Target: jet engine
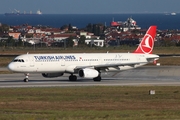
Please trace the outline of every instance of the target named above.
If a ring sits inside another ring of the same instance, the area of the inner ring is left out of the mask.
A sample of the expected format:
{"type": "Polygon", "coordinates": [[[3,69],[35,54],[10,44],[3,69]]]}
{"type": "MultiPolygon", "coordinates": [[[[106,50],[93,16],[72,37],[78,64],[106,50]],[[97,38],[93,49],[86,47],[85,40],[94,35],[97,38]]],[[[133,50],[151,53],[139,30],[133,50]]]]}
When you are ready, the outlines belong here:
{"type": "Polygon", "coordinates": [[[42,73],[42,76],[46,78],[52,78],[61,76],[65,73],[42,73]]]}
{"type": "Polygon", "coordinates": [[[98,77],[99,73],[97,70],[88,68],[83,69],[79,70],[79,71],[78,73],[80,77],[87,78],[93,78],[98,77]]]}

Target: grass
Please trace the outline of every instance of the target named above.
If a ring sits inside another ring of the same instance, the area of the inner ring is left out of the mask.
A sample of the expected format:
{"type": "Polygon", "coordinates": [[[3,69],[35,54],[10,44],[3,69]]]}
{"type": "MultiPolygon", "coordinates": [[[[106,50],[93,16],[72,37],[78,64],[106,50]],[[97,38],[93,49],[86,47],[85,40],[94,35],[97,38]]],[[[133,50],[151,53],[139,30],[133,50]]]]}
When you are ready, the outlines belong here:
{"type": "Polygon", "coordinates": [[[13,72],[6,70],[0,70],[0,74],[12,74],[13,72]]]}
{"type": "Polygon", "coordinates": [[[157,62],[161,64],[162,66],[164,65],[168,66],[167,65],[169,66],[170,65],[176,66],[180,66],[180,58],[178,57],[167,57],[163,58],[163,56],[161,59],[161,56],[157,62]]]}
{"type": "Polygon", "coordinates": [[[30,120],[45,119],[52,120],[56,119],[73,120],[90,120],[94,119],[99,120],[118,120],[120,119],[125,120],[154,119],[180,119],[180,87],[148,86],[129,87],[127,86],[106,87],[100,86],[98,87],[71,87],[37,88],[4,88],[0,90],[0,119],[15,119],[13,120],[22,119],[30,120]],[[150,88],[156,91],[156,95],[148,95],[150,88]]]}

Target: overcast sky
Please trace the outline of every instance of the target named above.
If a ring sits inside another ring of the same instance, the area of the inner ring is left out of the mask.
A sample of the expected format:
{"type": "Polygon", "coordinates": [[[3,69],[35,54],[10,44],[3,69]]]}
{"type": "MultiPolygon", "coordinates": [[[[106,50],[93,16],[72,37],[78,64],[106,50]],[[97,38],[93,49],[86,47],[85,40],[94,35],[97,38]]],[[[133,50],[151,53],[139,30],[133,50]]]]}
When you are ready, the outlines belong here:
{"type": "Polygon", "coordinates": [[[4,14],[6,12],[10,12],[14,10],[15,9],[19,10],[21,12],[25,12],[23,11],[30,12],[28,11],[36,12],[39,8],[43,13],[44,14],[98,14],[127,13],[156,13],[175,12],[180,13],[180,0],[0,0],[0,14],[4,14]]]}

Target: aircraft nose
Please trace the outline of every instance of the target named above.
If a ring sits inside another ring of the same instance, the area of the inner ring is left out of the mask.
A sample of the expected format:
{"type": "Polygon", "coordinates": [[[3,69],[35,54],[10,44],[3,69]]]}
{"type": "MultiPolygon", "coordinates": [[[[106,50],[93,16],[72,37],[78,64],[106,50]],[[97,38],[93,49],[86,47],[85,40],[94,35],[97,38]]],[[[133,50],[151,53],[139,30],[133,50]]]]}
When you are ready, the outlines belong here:
{"type": "Polygon", "coordinates": [[[14,65],[11,63],[10,63],[7,68],[11,71],[15,70],[14,69],[14,65]]]}

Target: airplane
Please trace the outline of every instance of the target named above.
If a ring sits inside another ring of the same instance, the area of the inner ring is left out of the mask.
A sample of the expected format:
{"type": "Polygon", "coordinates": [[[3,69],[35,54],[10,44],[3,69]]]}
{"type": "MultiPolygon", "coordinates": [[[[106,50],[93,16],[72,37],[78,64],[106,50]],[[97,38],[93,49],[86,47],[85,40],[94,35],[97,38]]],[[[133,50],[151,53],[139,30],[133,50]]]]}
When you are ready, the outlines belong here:
{"type": "Polygon", "coordinates": [[[68,73],[70,74],[69,79],[71,81],[76,81],[77,79],[77,75],[85,79],[92,79],[95,81],[101,81],[101,73],[104,72],[114,71],[114,72],[132,69],[135,68],[145,65],[149,63],[155,63],[159,58],[159,56],[155,54],[151,54],[153,49],[157,26],[150,26],[137,48],[133,53],[78,53],[71,53],[65,54],[67,53],[61,54],[62,53],[50,54],[24,54],[16,57],[13,61],[8,64],[8,69],[11,71],[15,72],[24,73],[25,75],[24,82],[28,82],[29,78],[29,73],[41,73],[43,77],[50,78],[63,76],[64,73],[68,73]]]}

